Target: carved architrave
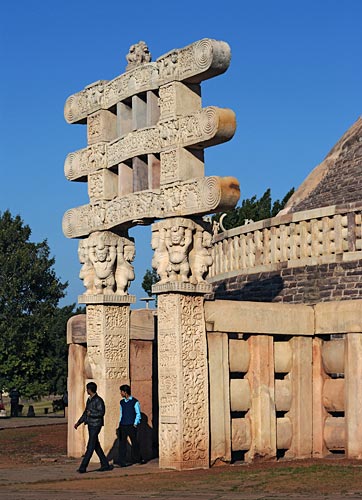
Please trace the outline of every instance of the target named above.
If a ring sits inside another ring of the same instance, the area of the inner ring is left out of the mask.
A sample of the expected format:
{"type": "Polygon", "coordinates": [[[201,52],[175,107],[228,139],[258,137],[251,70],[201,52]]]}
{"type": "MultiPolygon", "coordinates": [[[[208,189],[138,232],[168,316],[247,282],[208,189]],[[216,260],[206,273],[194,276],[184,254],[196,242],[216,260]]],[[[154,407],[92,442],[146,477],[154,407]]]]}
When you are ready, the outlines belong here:
{"type": "Polygon", "coordinates": [[[136,219],[157,219],[169,217],[206,214],[217,211],[230,209],[235,206],[239,198],[240,192],[238,180],[232,177],[204,177],[206,178],[194,179],[181,183],[162,186],[157,190],[150,190],[129,194],[111,201],[85,205],[67,211],[63,218],[63,233],[70,238],[84,237],[95,231],[108,230],[123,224],[130,226],[134,224],[136,219]]]}
{"type": "Polygon", "coordinates": [[[160,467],[167,467],[179,469],[198,468],[209,468],[209,434],[208,411],[208,381],[206,336],[203,311],[203,298],[198,296],[175,294],[168,294],[159,296],[158,310],[159,314],[159,332],[158,343],[160,407],[160,467]]]}
{"type": "Polygon", "coordinates": [[[170,118],[159,122],[156,126],[134,131],[110,143],[99,143],[99,151],[97,143],[68,155],[66,159],[64,169],[66,177],[70,180],[81,180],[88,174],[102,168],[111,168],[136,156],[161,152],[178,147],[205,147],[222,143],[231,139],[235,133],[236,125],[235,113],[231,110],[209,106],[191,115],[170,118]]]}
{"type": "Polygon", "coordinates": [[[137,93],[155,89],[172,81],[184,81],[188,83],[197,83],[225,72],[230,64],[231,53],[229,45],[225,42],[208,39],[202,39],[184,48],[173,50],[157,59],[154,63],[150,62],[138,66],[109,82],[105,81],[96,82],[68,98],[65,105],[64,116],[68,123],[75,123],[84,121],[87,116],[100,109],[109,109],[117,103],[126,99],[137,93]]]}

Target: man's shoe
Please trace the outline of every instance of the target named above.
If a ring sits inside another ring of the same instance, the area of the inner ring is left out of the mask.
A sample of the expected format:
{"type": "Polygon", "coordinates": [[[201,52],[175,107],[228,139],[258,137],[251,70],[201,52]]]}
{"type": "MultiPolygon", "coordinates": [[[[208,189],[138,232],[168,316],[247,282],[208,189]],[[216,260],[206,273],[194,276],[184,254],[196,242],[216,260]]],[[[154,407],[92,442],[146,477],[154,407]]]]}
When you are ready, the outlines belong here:
{"type": "Polygon", "coordinates": [[[98,469],[95,471],[100,472],[110,471],[114,469],[113,465],[109,465],[107,466],[102,466],[98,469]]]}
{"type": "Polygon", "coordinates": [[[86,473],[86,469],[80,468],[75,471],[81,474],[86,473]]]}
{"type": "Polygon", "coordinates": [[[113,464],[119,467],[127,467],[127,464],[123,462],[113,461],[113,464]]]}

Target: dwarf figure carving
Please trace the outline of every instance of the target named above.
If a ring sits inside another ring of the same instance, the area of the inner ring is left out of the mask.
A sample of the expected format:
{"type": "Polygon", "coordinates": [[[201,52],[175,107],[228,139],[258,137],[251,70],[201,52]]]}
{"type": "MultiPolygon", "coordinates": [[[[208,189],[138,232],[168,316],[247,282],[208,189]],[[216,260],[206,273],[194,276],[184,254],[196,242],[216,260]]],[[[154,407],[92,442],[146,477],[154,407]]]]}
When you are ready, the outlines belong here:
{"type": "Polygon", "coordinates": [[[97,293],[101,294],[104,293],[113,293],[115,290],[115,266],[117,254],[115,241],[110,241],[106,234],[101,232],[95,232],[89,238],[89,258],[94,267],[95,273],[94,285],[97,293]]]}
{"type": "Polygon", "coordinates": [[[160,228],[159,231],[152,232],[151,245],[152,249],[154,250],[154,254],[152,260],[152,267],[157,270],[157,274],[159,275],[160,279],[159,284],[165,283],[169,281],[168,276],[167,270],[169,265],[169,261],[168,252],[166,246],[165,237],[166,231],[164,228],[160,228]]]}
{"type": "Polygon", "coordinates": [[[169,258],[168,275],[170,281],[176,281],[189,282],[189,274],[190,268],[188,258],[189,249],[192,242],[192,231],[190,228],[186,228],[180,225],[172,225],[167,231],[165,240],[169,258]]]}
{"type": "Polygon", "coordinates": [[[95,275],[94,268],[90,260],[89,255],[88,239],[84,239],[79,241],[78,251],[78,255],[80,263],[83,264],[79,273],[79,277],[83,282],[87,293],[94,293],[94,283],[95,275]]]}
{"type": "Polygon", "coordinates": [[[213,260],[211,253],[212,239],[212,235],[207,231],[200,229],[195,232],[193,243],[193,248],[190,254],[190,259],[191,275],[190,282],[193,284],[204,284],[208,282],[204,278],[207,273],[209,268],[212,264],[213,260]]]}
{"type": "Polygon", "coordinates": [[[135,254],[135,245],[129,240],[128,244],[118,245],[117,250],[117,265],[115,275],[117,289],[116,293],[120,295],[126,295],[131,282],[135,279],[134,266],[130,263],[134,260],[135,254]]]}

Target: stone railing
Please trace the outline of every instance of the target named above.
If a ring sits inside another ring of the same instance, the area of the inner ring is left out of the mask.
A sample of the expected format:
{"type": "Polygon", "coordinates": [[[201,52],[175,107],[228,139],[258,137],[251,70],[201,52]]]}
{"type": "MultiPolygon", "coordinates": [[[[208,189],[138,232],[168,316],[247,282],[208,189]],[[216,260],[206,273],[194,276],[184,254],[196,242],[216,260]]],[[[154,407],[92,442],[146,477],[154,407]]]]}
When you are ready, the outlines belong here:
{"type": "Polygon", "coordinates": [[[284,215],[238,227],[214,236],[213,255],[213,264],[209,272],[209,281],[215,281],[237,275],[278,270],[287,267],[296,267],[336,262],[351,261],[362,257],[362,203],[355,203],[346,205],[332,206],[284,215]]]}

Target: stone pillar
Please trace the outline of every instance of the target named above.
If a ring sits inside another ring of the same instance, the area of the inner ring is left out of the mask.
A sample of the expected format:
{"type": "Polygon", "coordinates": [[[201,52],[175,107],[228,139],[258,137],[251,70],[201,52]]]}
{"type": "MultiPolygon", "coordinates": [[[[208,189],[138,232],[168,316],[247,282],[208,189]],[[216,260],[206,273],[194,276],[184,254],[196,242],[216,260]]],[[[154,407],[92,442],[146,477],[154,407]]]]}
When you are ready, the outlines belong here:
{"type": "Polygon", "coordinates": [[[74,424],[79,418],[84,411],[85,399],[86,395],[85,388],[85,383],[87,375],[86,365],[87,361],[86,356],[86,314],[80,314],[71,317],[67,323],[68,364],[68,377],[67,381],[68,399],[68,416],[67,452],[70,457],[78,458],[82,456],[85,450],[86,442],[86,438],[84,426],[79,427],[77,431],[74,428],[74,424]]]}
{"type": "Polygon", "coordinates": [[[275,406],[274,383],[274,368],[273,337],[265,335],[254,335],[249,338],[250,354],[250,361],[249,370],[246,376],[250,383],[251,399],[251,406],[249,414],[251,425],[251,432],[252,440],[250,450],[246,453],[245,457],[247,461],[251,461],[257,458],[270,459],[276,457],[276,419],[275,406]]]}
{"type": "Polygon", "coordinates": [[[111,295],[95,295],[91,296],[81,296],[79,302],[86,303],[87,323],[87,349],[90,378],[96,382],[99,395],[105,400],[106,410],[103,429],[100,434],[100,441],[105,453],[109,453],[116,441],[116,430],[119,420],[119,402],[120,398],[119,387],[123,384],[130,384],[129,354],[130,320],[130,303],[135,301],[135,297],[128,295],[121,296],[111,295]]]}
{"type": "Polygon", "coordinates": [[[69,457],[79,458],[84,454],[86,445],[84,426],[80,426],[76,431],[73,426],[83,413],[85,404],[85,360],[87,351],[85,345],[73,343],[69,345],[68,360],[68,396],[68,419],[67,452],[69,457]]]}
{"type": "Polygon", "coordinates": [[[328,377],[323,367],[322,354],[322,348],[323,340],[319,338],[313,338],[313,398],[312,396],[313,403],[313,457],[320,458],[328,455],[328,450],[325,444],[324,437],[324,431],[326,419],[328,415],[323,403],[323,390],[325,381],[328,377]]]}
{"type": "Polygon", "coordinates": [[[207,345],[203,294],[211,292],[211,286],[204,279],[212,262],[210,228],[205,223],[182,217],[165,220],[152,225],[152,246],[155,251],[151,262],[161,279],[153,288],[153,292],[158,294],[158,347],[159,403],[159,451],[161,468],[189,469],[209,467],[209,421],[207,345]]]}
{"type": "Polygon", "coordinates": [[[362,333],[350,333],[345,335],[345,403],[345,419],[346,442],[345,444],[347,458],[362,459],[362,360],[362,333]]]}
{"type": "Polygon", "coordinates": [[[288,458],[310,458],[312,453],[312,418],[313,414],[312,409],[312,338],[299,336],[291,339],[292,355],[292,367],[290,372],[287,377],[291,382],[292,401],[290,410],[287,414],[291,421],[293,431],[293,435],[291,445],[285,455],[288,458]]]}
{"type": "Polygon", "coordinates": [[[212,332],[207,335],[209,360],[210,408],[210,459],[212,464],[219,460],[226,462],[231,462],[231,427],[230,404],[230,389],[228,335],[225,333],[212,332]]]}
{"type": "Polygon", "coordinates": [[[159,374],[159,462],[161,468],[188,469],[209,467],[209,424],[207,348],[203,303],[203,296],[182,293],[165,293],[158,296],[158,352],[159,374]]]}

